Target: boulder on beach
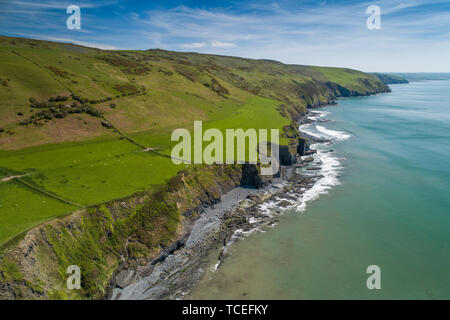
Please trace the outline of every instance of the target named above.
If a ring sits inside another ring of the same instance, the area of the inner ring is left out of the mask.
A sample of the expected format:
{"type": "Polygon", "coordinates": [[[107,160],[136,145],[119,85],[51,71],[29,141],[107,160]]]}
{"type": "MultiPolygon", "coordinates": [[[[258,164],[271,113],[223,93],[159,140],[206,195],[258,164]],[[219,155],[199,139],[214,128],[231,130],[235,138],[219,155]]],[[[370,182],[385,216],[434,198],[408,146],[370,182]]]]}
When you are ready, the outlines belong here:
{"type": "Polygon", "coordinates": [[[281,200],[283,201],[278,202],[276,205],[280,207],[284,208],[288,207],[292,205],[292,203],[286,200],[281,200]]]}
{"type": "Polygon", "coordinates": [[[116,277],[116,286],[122,289],[130,285],[132,282],[136,273],[134,270],[122,270],[116,277]]]}

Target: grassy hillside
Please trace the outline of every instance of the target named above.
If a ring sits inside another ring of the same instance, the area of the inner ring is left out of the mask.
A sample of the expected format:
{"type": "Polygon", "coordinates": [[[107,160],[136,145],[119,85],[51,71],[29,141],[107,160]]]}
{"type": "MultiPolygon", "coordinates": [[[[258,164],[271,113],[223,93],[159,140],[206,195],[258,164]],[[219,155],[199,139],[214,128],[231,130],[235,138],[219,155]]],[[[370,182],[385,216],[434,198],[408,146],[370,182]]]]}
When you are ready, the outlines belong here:
{"type": "MultiPolygon", "coordinates": [[[[171,160],[151,152],[144,152],[143,147],[157,148],[160,154],[169,155],[174,143],[170,142],[170,133],[177,127],[192,128],[193,120],[203,120],[205,128],[286,128],[309,107],[326,103],[342,96],[365,95],[389,90],[386,86],[374,76],[348,69],[285,65],[276,61],[248,59],[191,53],[182,53],[159,50],[135,51],[109,51],[83,47],[75,45],[6,37],[0,37],[0,180],[0,244],[46,220],[85,207],[123,197],[145,190],[156,190],[186,166],[175,166],[171,160]],[[4,179],[12,175],[21,177],[14,179],[4,179]]],[[[288,130],[281,142],[287,144],[288,130]]]]}

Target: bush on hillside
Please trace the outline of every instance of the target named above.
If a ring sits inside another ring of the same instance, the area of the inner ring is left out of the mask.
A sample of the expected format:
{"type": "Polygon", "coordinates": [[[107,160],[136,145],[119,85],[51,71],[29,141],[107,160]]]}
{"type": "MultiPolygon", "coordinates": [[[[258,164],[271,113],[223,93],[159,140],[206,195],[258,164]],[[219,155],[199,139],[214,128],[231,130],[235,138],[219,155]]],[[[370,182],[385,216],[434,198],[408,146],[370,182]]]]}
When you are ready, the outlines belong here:
{"type": "Polygon", "coordinates": [[[48,108],[49,106],[48,102],[44,101],[40,101],[42,102],[36,102],[30,104],[32,105],[29,105],[33,108],[48,108]]]}
{"type": "Polygon", "coordinates": [[[54,66],[47,66],[47,68],[51,71],[57,76],[65,78],[68,78],[69,73],[65,71],[58,68],[54,66]]]}
{"type": "Polygon", "coordinates": [[[72,94],[72,98],[77,101],[83,104],[86,103],[90,102],[89,101],[89,99],[80,97],[74,94],[72,94]]]}
{"type": "Polygon", "coordinates": [[[48,101],[51,102],[56,102],[67,101],[68,99],[69,98],[65,96],[61,96],[57,95],[59,96],[53,97],[48,98],[48,101]]]}
{"type": "Polygon", "coordinates": [[[109,122],[105,121],[101,121],[101,125],[106,128],[109,129],[113,128],[113,127],[109,122]]]}

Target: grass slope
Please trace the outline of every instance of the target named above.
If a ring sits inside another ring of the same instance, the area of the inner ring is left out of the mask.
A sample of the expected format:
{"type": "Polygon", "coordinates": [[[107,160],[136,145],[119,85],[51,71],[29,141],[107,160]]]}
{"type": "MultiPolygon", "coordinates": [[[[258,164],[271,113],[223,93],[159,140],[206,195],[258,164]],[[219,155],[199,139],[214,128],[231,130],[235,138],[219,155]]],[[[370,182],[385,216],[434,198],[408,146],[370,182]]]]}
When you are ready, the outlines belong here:
{"type": "MultiPolygon", "coordinates": [[[[164,184],[186,165],[175,166],[170,159],[143,152],[141,148],[125,139],[104,123],[109,123],[142,145],[159,148],[160,152],[168,155],[174,143],[170,141],[170,133],[177,127],[192,129],[193,120],[204,120],[204,128],[245,128],[282,128],[290,124],[293,119],[305,112],[308,106],[326,103],[340,96],[363,95],[387,90],[386,86],[374,76],[348,69],[285,65],[276,61],[248,59],[191,53],[182,53],[159,50],[135,51],[106,51],[67,44],[16,38],[0,37],[0,178],[15,174],[29,174],[23,180],[51,195],[88,206],[127,196],[142,190],[151,190],[164,184]],[[59,96],[65,100],[52,101],[59,96]]],[[[77,209],[15,181],[0,182],[0,245],[16,235],[48,219],[77,209]]],[[[282,143],[287,144],[287,138],[283,138],[282,143]]]]}

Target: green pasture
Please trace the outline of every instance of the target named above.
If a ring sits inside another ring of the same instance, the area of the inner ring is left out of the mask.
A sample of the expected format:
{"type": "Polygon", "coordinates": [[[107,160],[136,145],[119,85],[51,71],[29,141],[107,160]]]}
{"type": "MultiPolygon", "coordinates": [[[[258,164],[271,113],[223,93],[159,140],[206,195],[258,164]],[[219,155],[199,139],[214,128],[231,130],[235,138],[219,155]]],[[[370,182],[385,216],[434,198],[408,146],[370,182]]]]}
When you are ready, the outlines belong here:
{"type": "MultiPolygon", "coordinates": [[[[45,145],[14,151],[0,151],[0,175],[6,176],[11,172],[26,174],[22,179],[38,188],[56,196],[86,206],[92,205],[127,196],[140,191],[153,189],[165,183],[179,171],[185,168],[185,164],[175,165],[170,158],[146,152],[126,139],[118,138],[100,138],[87,141],[45,145]]],[[[0,243],[29,228],[50,218],[73,211],[77,207],[71,206],[35,191],[19,182],[13,180],[8,182],[0,182],[1,192],[0,220],[3,226],[0,230],[0,243]]],[[[240,108],[229,105],[223,112],[224,119],[205,121],[203,125],[203,132],[211,127],[223,131],[224,138],[226,129],[241,128],[245,130],[250,128],[261,129],[281,128],[289,123],[288,119],[282,117],[278,111],[279,102],[262,98],[253,98],[240,108]]],[[[146,146],[157,148],[160,154],[171,155],[171,148],[177,143],[170,141],[171,131],[177,127],[171,127],[129,135],[136,141],[146,146]]],[[[185,127],[192,132],[192,124],[185,127]]]]}
{"type": "Polygon", "coordinates": [[[0,246],[11,238],[24,231],[36,225],[63,214],[77,209],[77,207],[69,205],[46,196],[40,194],[25,187],[17,181],[10,181],[6,182],[0,182],[0,246]]]}

